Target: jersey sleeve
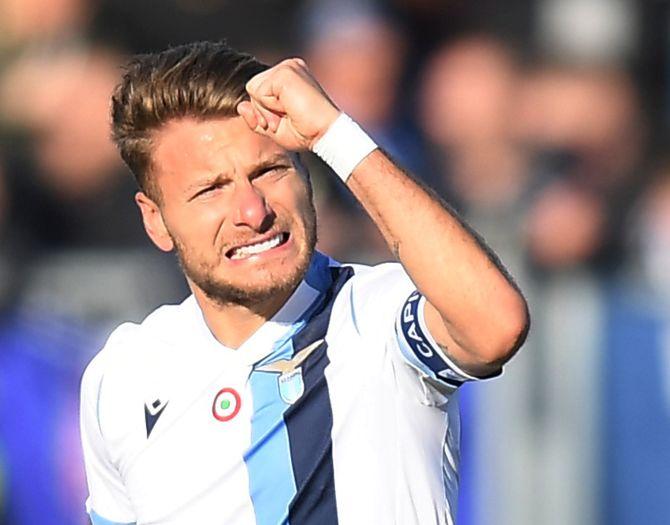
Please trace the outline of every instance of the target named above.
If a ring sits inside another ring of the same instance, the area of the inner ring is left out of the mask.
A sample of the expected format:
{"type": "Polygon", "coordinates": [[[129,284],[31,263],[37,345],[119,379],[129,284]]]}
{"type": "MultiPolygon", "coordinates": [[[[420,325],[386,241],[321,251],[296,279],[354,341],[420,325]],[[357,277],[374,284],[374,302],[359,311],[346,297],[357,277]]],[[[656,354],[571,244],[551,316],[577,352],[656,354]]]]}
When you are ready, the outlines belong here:
{"type": "Polygon", "coordinates": [[[104,375],[101,369],[103,355],[99,355],[89,365],[82,379],[80,417],[81,435],[89,495],[86,502],[86,510],[90,517],[93,525],[130,525],[136,523],[136,518],[119,472],[110,460],[101,430],[99,414],[99,400],[104,381],[104,375]]]}
{"type": "Polygon", "coordinates": [[[422,404],[444,408],[452,394],[465,382],[486,379],[499,375],[501,371],[491,376],[479,377],[469,374],[458,366],[437,343],[427,328],[424,317],[425,298],[417,289],[401,265],[396,263],[387,263],[371,268],[364,269],[352,285],[351,299],[353,316],[367,341],[379,340],[386,331],[386,348],[390,358],[400,367],[409,372],[415,379],[408,384],[414,385],[422,404]]]}

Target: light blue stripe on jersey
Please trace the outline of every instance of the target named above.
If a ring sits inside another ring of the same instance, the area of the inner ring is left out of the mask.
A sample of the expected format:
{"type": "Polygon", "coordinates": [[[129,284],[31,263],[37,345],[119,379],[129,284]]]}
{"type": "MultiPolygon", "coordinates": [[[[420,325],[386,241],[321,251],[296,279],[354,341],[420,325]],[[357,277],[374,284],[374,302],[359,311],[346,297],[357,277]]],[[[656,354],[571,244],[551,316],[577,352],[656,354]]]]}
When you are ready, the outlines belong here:
{"type": "MultiPolygon", "coordinates": [[[[251,425],[251,446],[244,456],[249,475],[250,493],[258,525],[274,525],[288,522],[289,504],[296,493],[296,489],[291,462],[287,429],[282,415],[289,405],[280,398],[276,374],[253,371],[250,378],[253,401],[253,413],[251,425]]],[[[289,339],[277,352],[273,352],[271,360],[291,358],[293,352],[292,343],[289,339]]]]}
{"type": "Polygon", "coordinates": [[[92,509],[89,514],[91,521],[93,525],[135,525],[135,522],[131,523],[126,523],[114,522],[106,519],[99,515],[92,509]]]}
{"type": "MultiPolygon", "coordinates": [[[[281,399],[278,384],[278,373],[261,372],[253,370],[249,379],[253,400],[253,414],[251,424],[251,446],[244,456],[249,476],[250,493],[258,525],[275,525],[281,523],[288,524],[289,505],[297,492],[291,459],[288,431],[284,419],[284,412],[290,405],[281,399]]],[[[290,330],[276,343],[273,352],[255,366],[262,366],[278,360],[292,358],[294,351],[291,338],[304,327],[312,312],[322,304],[324,297],[323,292],[294,324],[290,330]]],[[[316,251],[304,279],[310,287],[322,292],[326,290],[331,280],[328,257],[316,251]]]]}

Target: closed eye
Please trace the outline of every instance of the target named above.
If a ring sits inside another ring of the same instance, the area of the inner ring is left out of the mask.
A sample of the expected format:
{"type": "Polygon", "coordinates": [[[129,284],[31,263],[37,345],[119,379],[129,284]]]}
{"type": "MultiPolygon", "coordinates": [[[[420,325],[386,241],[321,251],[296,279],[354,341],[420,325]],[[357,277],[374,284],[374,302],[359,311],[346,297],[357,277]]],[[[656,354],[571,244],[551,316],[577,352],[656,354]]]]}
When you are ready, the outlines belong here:
{"type": "Polygon", "coordinates": [[[261,167],[251,175],[250,180],[254,180],[259,178],[265,176],[273,174],[282,174],[288,170],[292,167],[292,165],[286,164],[275,164],[261,167]]]}
{"type": "Polygon", "coordinates": [[[224,187],[230,182],[228,181],[218,181],[204,187],[191,196],[190,201],[199,197],[206,195],[224,187]]]}
{"type": "MultiPolygon", "coordinates": [[[[273,175],[282,176],[294,166],[290,163],[277,163],[260,166],[249,176],[249,180],[251,181],[273,175]]],[[[222,179],[216,180],[198,189],[188,200],[189,202],[197,198],[207,196],[212,193],[229,185],[232,181],[229,179],[222,179]]]]}

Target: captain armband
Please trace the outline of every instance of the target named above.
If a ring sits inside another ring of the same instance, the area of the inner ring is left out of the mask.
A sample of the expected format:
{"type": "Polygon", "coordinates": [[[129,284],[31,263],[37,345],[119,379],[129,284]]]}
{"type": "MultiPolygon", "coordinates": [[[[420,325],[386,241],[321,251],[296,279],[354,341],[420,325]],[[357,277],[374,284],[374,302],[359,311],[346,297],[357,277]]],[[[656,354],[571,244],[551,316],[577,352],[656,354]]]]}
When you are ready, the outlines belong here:
{"type": "Polygon", "coordinates": [[[415,290],[405,302],[400,313],[396,326],[397,335],[401,352],[409,363],[426,375],[456,388],[468,381],[485,379],[473,376],[464,371],[450,359],[434,339],[426,327],[424,316],[425,297],[415,290]]]}

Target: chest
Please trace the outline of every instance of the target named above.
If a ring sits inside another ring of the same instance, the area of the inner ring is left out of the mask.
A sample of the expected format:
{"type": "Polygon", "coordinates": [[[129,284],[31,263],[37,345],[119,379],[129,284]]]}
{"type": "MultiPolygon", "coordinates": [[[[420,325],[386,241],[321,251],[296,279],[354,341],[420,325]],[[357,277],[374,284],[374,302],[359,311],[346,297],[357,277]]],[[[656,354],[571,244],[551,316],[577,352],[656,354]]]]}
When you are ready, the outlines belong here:
{"type": "Polygon", "coordinates": [[[393,477],[400,409],[396,397],[398,374],[381,347],[371,347],[339,325],[338,337],[299,341],[299,345],[254,366],[240,367],[210,364],[197,370],[183,368],[169,381],[148,381],[141,396],[125,400],[121,418],[109,426],[117,434],[106,436],[114,462],[121,475],[138,517],[138,522],[183,523],[209,523],[213,512],[222,519],[221,523],[255,523],[258,512],[269,513],[277,523],[300,511],[296,502],[310,506],[309,495],[316,493],[314,485],[329,487],[324,498],[330,497],[335,508],[335,472],[344,473],[353,469],[374,484],[393,477]],[[359,457],[354,466],[351,457],[359,457]]]}

